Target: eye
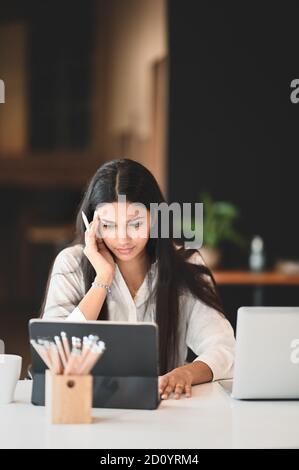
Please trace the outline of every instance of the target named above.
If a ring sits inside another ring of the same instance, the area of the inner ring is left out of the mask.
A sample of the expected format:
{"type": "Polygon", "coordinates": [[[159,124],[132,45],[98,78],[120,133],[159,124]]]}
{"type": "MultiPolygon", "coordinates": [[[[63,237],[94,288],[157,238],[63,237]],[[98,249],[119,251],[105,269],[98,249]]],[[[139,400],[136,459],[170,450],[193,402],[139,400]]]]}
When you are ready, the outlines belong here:
{"type": "Polygon", "coordinates": [[[135,222],[137,223],[132,223],[128,225],[131,227],[133,227],[137,230],[141,225],[142,227],[142,222],[135,222]]]}
{"type": "Polygon", "coordinates": [[[103,223],[102,225],[104,229],[110,229],[114,228],[114,225],[112,224],[103,223]]]}

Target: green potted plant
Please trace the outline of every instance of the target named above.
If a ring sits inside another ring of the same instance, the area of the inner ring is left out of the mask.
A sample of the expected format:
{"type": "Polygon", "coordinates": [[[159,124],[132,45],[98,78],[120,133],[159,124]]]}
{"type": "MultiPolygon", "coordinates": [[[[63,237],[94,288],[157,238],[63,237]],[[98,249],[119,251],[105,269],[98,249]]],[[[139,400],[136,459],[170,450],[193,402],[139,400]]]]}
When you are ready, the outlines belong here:
{"type": "MultiPolygon", "coordinates": [[[[210,269],[214,269],[218,267],[221,259],[220,243],[225,240],[229,241],[243,248],[246,242],[244,238],[238,233],[234,227],[235,222],[239,216],[239,211],[235,205],[226,201],[214,201],[210,193],[205,191],[200,196],[200,200],[203,204],[203,243],[200,251],[206,263],[210,269]]],[[[192,226],[194,229],[194,220],[192,220],[192,226]]]]}

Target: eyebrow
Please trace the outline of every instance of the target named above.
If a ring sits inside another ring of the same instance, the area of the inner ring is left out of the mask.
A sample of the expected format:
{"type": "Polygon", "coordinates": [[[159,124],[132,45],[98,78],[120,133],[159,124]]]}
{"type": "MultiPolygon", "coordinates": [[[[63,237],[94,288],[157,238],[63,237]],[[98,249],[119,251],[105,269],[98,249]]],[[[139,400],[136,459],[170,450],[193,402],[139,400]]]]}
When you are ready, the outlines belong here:
{"type": "MultiPolygon", "coordinates": [[[[135,217],[134,217],[130,219],[127,220],[127,222],[129,222],[135,220],[144,219],[144,216],[137,216],[135,217]]],[[[101,221],[104,222],[109,223],[113,223],[114,225],[115,221],[110,220],[102,218],[101,217],[101,221]]]]}

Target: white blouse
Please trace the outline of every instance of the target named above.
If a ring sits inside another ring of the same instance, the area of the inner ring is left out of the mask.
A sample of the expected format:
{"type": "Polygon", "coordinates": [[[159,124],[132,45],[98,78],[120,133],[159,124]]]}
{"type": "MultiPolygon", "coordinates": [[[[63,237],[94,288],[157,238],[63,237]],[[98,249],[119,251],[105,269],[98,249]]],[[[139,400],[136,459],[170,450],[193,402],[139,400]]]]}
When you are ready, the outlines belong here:
{"type": "MultiPolygon", "coordinates": [[[[179,297],[179,323],[178,366],[185,364],[189,347],[197,356],[194,361],[203,361],[210,367],[213,373],[213,380],[232,378],[233,374],[235,343],[233,328],[227,319],[222,316],[217,310],[208,306],[190,292],[185,291],[179,297]]],[[[43,314],[43,319],[57,319],[73,321],[87,321],[78,306],[85,294],[83,273],[79,263],[83,252],[83,246],[78,244],[64,249],[55,258],[49,281],[48,291],[43,314]]],[[[149,295],[148,286],[148,276],[151,275],[153,292],[155,293],[158,269],[157,270],[157,260],[151,267],[137,293],[133,299],[121,272],[116,264],[114,279],[111,285],[111,294],[106,296],[107,301],[109,320],[114,321],[145,322],[155,322],[156,318],[155,311],[155,294],[153,296],[146,311],[146,301],[149,295]]],[[[197,264],[204,262],[198,252],[190,257],[188,261],[197,264]]]]}

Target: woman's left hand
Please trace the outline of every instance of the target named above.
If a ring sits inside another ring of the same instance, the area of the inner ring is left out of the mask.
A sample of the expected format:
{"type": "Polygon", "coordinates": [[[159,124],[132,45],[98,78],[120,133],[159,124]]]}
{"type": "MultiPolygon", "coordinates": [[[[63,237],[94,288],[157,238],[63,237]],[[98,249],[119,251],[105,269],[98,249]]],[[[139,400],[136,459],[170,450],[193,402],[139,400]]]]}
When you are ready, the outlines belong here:
{"type": "Polygon", "coordinates": [[[191,397],[192,383],[192,376],[191,372],[182,366],[172,370],[166,374],[159,377],[159,392],[162,399],[167,399],[170,393],[174,393],[174,398],[178,400],[183,392],[186,397],[191,397]]]}

